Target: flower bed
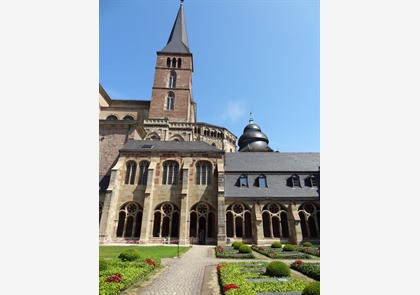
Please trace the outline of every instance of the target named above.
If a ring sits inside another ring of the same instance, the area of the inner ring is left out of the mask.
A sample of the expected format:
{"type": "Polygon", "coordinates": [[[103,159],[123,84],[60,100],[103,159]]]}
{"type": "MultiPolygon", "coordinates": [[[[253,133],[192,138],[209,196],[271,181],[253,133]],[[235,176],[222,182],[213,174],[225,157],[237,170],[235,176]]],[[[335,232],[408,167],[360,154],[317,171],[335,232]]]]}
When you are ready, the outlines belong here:
{"type": "Polygon", "coordinates": [[[291,268],[300,272],[316,280],[320,281],[320,263],[305,263],[300,260],[297,260],[290,265],[291,268]]]}
{"type": "Polygon", "coordinates": [[[318,247],[308,247],[298,246],[297,251],[307,254],[313,255],[319,257],[320,257],[320,248],[318,247]]]}
{"type": "Polygon", "coordinates": [[[226,262],[218,264],[217,269],[219,278],[219,282],[223,290],[223,294],[228,295],[234,294],[249,295],[255,295],[262,292],[280,292],[301,291],[305,288],[307,284],[301,280],[290,276],[287,281],[273,281],[271,277],[260,272],[258,270],[265,269],[268,264],[267,262],[249,262],[226,262]],[[255,279],[260,279],[260,282],[259,282],[255,279]]]}
{"type": "Polygon", "coordinates": [[[249,258],[254,258],[256,257],[252,254],[254,253],[240,253],[239,250],[234,248],[235,247],[227,246],[219,246],[215,247],[215,254],[216,258],[236,258],[240,259],[249,258]]]}
{"type": "Polygon", "coordinates": [[[145,277],[159,265],[160,265],[160,260],[144,259],[146,260],[141,259],[133,261],[123,261],[117,258],[106,260],[106,265],[99,272],[99,295],[117,295],[141,279],[145,277]]]}
{"type": "Polygon", "coordinates": [[[307,254],[299,252],[300,251],[283,251],[282,248],[272,248],[269,246],[262,246],[254,245],[253,244],[252,249],[257,252],[273,259],[311,259],[311,256],[307,254]]]}

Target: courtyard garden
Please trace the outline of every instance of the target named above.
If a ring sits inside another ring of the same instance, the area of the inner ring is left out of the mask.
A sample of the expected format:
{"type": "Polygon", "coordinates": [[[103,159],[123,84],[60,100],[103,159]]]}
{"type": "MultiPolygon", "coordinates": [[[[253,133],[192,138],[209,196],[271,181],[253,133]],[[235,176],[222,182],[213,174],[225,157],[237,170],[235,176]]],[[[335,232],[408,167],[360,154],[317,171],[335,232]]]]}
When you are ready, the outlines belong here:
{"type": "MultiPolygon", "coordinates": [[[[287,292],[282,294],[294,295],[316,295],[320,294],[320,281],[305,281],[293,276],[290,269],[291,267],[281,261],[273,260],[274,261],[248,262],[222,262],[217,265],[217,270],[219,282],[224,295],[232,295],[236,294],[247,295],[272,294],[281,294],[287,292]]],[[[319,267],[318,269],[318,280],[319,280],[319,267]]],[[[298,266],[305,265],[303,263],[298,266]]]]}
{"type": "Polygon", "coordinates": [[[218,258],[234,258],[240,259],[255,258],[255,257],[252,252],[252,248],[251,247],[246,245],[241,242],[233,242],[231,246],[219,246],[215,247],[215,256],[218,258]]]}
{"type": "Polygon", "coordinates": [[[319,259],[320,255],[319,247],[316,247],[309,243],[306,243],[306,245],[298,245],[287,244],[283,246],[280,242],[273,242],[271,245],[267,246],[252,245],[251,248],[255,251],[270,258],[275,259],[319,259]]]}
{"type": "Polygon", "coordinates": [[[147,280],[150,274],[160,267],[161,258],[171,258],[180,256],[190,249],[187,247],[158,246],[99,246],[99,295],[117,295],[124,291],[136,283],[147,280]]]}

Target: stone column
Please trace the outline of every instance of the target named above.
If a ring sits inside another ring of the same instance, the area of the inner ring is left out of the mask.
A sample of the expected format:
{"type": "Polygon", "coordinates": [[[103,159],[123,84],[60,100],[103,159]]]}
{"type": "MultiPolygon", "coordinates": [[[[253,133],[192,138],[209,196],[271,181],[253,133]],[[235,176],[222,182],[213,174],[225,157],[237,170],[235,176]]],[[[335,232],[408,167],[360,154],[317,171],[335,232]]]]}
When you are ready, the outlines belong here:
{"type": "Polygon", "coordinates": [[[217,162],[218,172],[218,176],[217,180],[218,184],[217,205],[217,210],[218,214],[217,218],[218,222],[217,231],[217,246],[226,246],[226,213],[225,206],[224,183],[224,159],[219,159],[217,162]]]}
{"type": "Polygon", "coordinates": [[[110,183],[106,191],[103,209],[102,216],[100,224],[99,233],[100,241],[105,242],[110,242],[115,234],[116,220],[118,220],[117,211],[118,190],[122,172],[119,168],[123,166],[125,159],[121,157],[118,161],[116,165],[112,168],[111,172],[110,183]]]}
{"type": "Polygon", "coordinates": [[[264,236],[263,223],[261,211],[261,206],[259,202],[255,202],[253,206],[253,209],[255,213],[255,230],[256,230],[254,238],[254,243],[258,245],[259,241],[260,241],[264,240],[264,236]]]}
{"type": "MultiPolygon", "coordinates": [[[[298,212],[298,206],[294,203],[296,202],[291,202],[288,207],[288,215],[289,219],[288,221],[291,233],[291,238],[294,244],[299,244],[302,242],[303,238],[301,228],[301,222],[298,212]]],[[[303,222],[305,222],[304,219],[303,222]]]]}
{"type": "Polygon", "coordinates": [[[182,178],[183,176],[181,195],[180,221],[179,242],[181,245],[189,244],[189,229],[188,227],[189,223],[187,222],[189,219],[189,203],[188,199],[189,185],[189,168],[192,163],[192,159],[184,159],[182,167],[182,178]]]}
{"type": "MultiPolygon", "coordinates": [[[[143,212],[141,229],[140,240],[146,243],[152,235],[154,215],[153,212],[153,192],[155,181],[155,175],[156,165],[159,160],[158,158],[152,158],[148,170],[147,181],[143,208],[143,212]]],[[[159,180],[157,176],[157,182],[159,180]]]]}

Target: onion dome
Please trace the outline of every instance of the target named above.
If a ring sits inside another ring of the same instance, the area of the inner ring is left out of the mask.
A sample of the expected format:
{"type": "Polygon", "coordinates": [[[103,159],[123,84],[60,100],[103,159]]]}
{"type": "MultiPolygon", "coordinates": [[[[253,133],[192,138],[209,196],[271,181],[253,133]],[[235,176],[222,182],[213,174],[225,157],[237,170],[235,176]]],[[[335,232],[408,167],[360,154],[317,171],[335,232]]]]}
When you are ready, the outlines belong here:
{"type": "Polygon", "coordinates": [[[244,129],[243,133],[238,141],[239,148],[239,152],[270,152],[274,151],[268,146],[269,141],[267,136],[262,132],[260,127],[256,124],[254,122],[252,118],[250,118],[249,123],[244,129]]]}

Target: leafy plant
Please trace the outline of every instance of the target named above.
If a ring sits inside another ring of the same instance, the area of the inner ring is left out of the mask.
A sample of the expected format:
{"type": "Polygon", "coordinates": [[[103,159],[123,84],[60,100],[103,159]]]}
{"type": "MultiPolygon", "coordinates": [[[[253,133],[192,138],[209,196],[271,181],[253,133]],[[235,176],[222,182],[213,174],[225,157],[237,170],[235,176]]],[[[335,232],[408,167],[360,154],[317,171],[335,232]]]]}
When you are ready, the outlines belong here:
{"type": "Polygon", "coordinates": [[[312,282],[307,285],[302,292],[301,295],[320,295],[320,282],[318,281],[314,281],[316,282],[312,282]]]}
{"type": "Polygon", "coordinates": [[[280,242],[274,242],[271,244],[271,248],[282,248],[282,246],[280,242]]]}
{"type": "Polygon", "coordinates": [[[121,254],[117,257],[123,261],[132,261],[136,260],[140,258],[140,254],[137,250],[130,248],[131,249],[127,249],[120,253],[121,254]]]}
{"type": "Polygon", "coordinates": [[[284,262],[278,261],[272,261],[267,266],[265,274],[269,276],[276,277],[286,277],[290,276],[290,269],[284,262]]]}

